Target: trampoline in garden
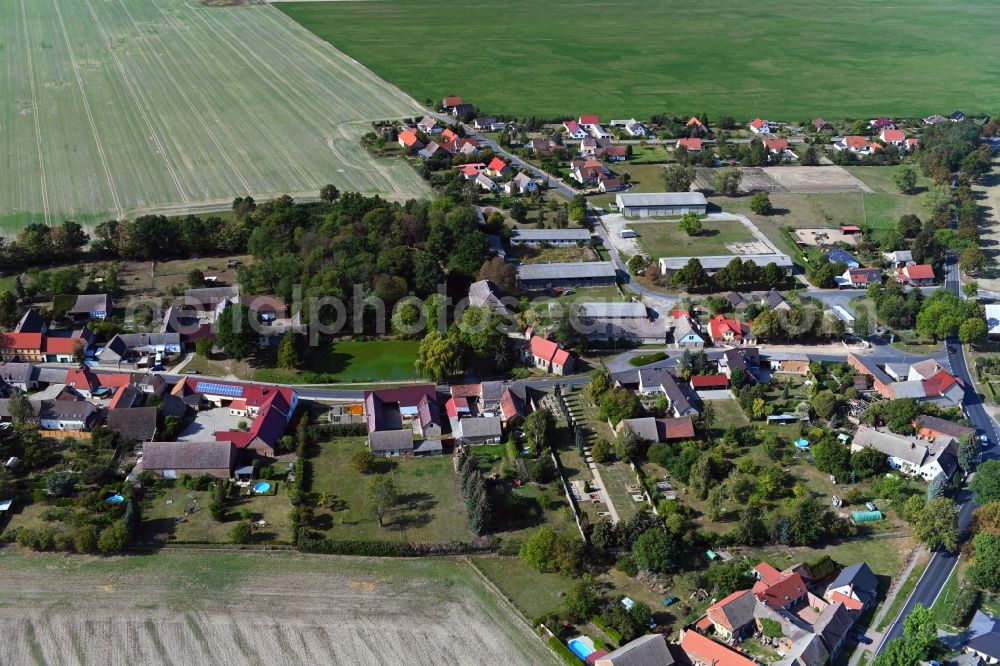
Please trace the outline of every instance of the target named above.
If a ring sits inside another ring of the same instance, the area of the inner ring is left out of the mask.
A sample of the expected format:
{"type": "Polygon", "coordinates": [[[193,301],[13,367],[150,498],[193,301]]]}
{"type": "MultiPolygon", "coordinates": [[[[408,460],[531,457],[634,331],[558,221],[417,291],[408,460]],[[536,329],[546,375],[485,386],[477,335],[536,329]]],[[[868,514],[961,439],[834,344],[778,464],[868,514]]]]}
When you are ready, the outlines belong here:
{"type": "Polygon", "coordinates": [[[271,488],[271,483],[262,481],[257,483],[253,487],[254,493],[265,493],[269,492],[271,488]]]}
{"type": "Polygon", "coordinates": [[[108,497],[105,501],[110,504],[119,504],[125,501],[125,498],[120,494],[116,493],[108,497]]]}
{"type": "Polygon", "coordinates": [[[795,446],[800,449],[804,450],[809,448],[809,443],[805,438],[800,438],[794,442],[795,446]]]}

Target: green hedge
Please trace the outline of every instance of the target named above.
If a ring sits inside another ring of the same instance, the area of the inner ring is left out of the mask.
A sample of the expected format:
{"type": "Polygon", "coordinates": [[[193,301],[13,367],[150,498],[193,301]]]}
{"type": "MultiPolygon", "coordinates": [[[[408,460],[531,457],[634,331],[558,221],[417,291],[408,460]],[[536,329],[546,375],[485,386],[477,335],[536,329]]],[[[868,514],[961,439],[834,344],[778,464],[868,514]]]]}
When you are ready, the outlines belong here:
{"type": "Polygon", "coordinates": [[[620,646],[622,643],[622,637],[619,631],[607,624],[600,615],[595,615],[591,618],[591,622],[605,633],[613,643],[620,646]]]}
{"type": "Polygon", "coordinates": [[[570,650],[567,645],[563,643],[558,637],[553,637],[548,640],[548,646],[562,658],[564,662],[572,666],[578,666],[581,662],[577,655],[570,650]]]}
{"type": "Polygon", "coordinates": [[[666,352],[655,352],[655,353],[640,355],[634,357],[630,359],[630,364],[637,367],[664,360],[668,356],[666,352]]]}
{"type": "Polygon", "coordinates": [[[297,544],[300,551],[311,553],[353,555],[385,557],[416,557],[421,556],[489,552],[495,549],[495,542],[491,539],[485,539],[478,543],[462,542],[420,543],[357,539],[342,539],[316,538],[300,533],[297,544]]]}

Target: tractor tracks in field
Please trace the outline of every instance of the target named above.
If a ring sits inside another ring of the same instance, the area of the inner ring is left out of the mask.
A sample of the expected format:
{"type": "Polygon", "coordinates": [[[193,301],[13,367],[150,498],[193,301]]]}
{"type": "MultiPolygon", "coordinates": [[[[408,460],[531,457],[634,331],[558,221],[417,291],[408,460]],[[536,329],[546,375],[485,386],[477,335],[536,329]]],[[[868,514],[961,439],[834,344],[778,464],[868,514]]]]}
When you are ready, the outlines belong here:
{"type": "Polygon", "coordinates": [[[50,214],[45,169],[44,153],[41,140],[41,130],[36,88],[31,50],[30,35],[28,30],[27,19],[24,0],[20,0],[20,5],[25,46],[27,72],[29,77],[32,102],[32,113],[34,124],[36,144],[38,153],[41,191],[42,195],[43,212],[46,225],[50,225],[50,214]]]}
{"type": "Polygon", "coordinates": [[[164,61],[161,55],[151,44],[149,40],[123,2],[119,0],[119,4],[139,38],[160,65],[167,77],[199,123],[203,128],[223,159],[235,175],[248,194],[253,194],[253,189],[246,178],[223,147],[204,116],[185,91],[164,61]]]}
{"type": "Polygon", "coordinates": [[[98,154],[104,170],[109,188],[114,204],[117,216],[121,218],[123,214],[123,210],[101,139],[98,131],[76,59],[68,34],[58,0],[52,0],[70,60],[83,102],[84,108],[94,139],[98,154]]]}
{"type": "Polygon", "coordinates": [[[91,13],[110,54],[116,65],[124,84],[146,127],[183,202],[187,203],[191,200],[184,189],[177,173],[171,163],[164,144],[153,125],[145,107],[136,90],[121,60],[115,50],[111,40],[91,2],[87,0],[87,6],[91,13]]]}

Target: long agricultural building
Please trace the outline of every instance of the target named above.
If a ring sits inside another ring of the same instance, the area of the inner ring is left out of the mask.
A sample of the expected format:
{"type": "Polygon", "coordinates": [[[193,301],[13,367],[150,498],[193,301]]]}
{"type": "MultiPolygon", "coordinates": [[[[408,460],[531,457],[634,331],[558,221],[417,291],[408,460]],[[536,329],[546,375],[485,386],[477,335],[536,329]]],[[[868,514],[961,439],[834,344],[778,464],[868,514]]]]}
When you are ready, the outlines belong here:
{"type": "Polygon", "coordinates": [[[759,267],[763,267],[773,263],[788,274],[794,270],[794,264],[788,255],[780,254],[752,254],[750,255],[730,255],[695,257],[664,257],[659,259],[659,267],[662,274],[670,275],[684,267],[692,259],[698,259],[706,273],[711,275],[723,269],[734,259],[739,259],[743,261],[751,261],[759,267]]]}
{"type": "Polygon", "coordinates": [[[617,272],[613,262],[569,262],[565,263],[530,264],[520,265],[516,271],[521,290],[537,290],[570,287],[583,287],[612,286],[616,284],[617,272]]]}
{"type": "Polygon", "coordinates": [[[584,244],[589,242],[591,238],[591,232],[586,229],[520,229],[512,231],[510,243],[516,245],[545,245],[562,246],[584,244]]]}
{"type": "Polygon", "coordinates": [[[667,192],[665,193],[633,193],[617,194],[616,199],[617,207],[622,214],[627,217],[659,217],[678,216],[691,212],[702,215],[707,212],[707,202],[703,194],[699,192],[667,192]]]}

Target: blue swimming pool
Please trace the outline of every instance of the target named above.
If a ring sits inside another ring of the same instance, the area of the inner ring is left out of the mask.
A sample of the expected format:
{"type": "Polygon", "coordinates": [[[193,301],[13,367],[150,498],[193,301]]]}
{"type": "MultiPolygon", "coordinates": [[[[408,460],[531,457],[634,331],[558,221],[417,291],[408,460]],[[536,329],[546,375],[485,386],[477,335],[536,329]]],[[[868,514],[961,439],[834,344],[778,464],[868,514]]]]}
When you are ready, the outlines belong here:
{"type": "Polygon", "coordinates": [[[124,497],[120,494],[113,494],[106,499],[106,502],[110,504],[118,504],[124,502],[124,497]]]}
{"type": "Polygon", "coordinates": [[[271,488],[271,484],[268,482],[257,482],[253,487],[254,492],[259,493],[264,493],[268,492],[271,488]]]}
{"type": "Polygon", "coordinates": [[[575,638],[569,641],[567,645],[572,652],[583,661],[586,661],[586,657],[596,650],[584,641],[584,637],[578,637],[580,638],[575,638]]]}

